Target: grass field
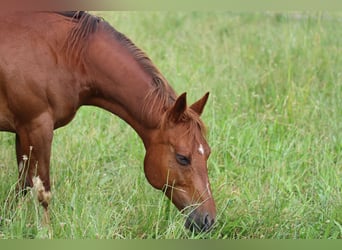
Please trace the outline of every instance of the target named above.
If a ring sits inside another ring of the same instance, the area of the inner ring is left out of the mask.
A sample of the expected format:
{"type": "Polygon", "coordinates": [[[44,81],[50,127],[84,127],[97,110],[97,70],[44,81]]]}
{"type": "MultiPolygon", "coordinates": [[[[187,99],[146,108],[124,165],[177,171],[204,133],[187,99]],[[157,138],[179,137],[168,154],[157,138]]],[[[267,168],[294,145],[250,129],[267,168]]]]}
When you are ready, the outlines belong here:
{"type": "MultiPolygon", "coordinates": [[[[207,91],[212,92],[203,117],[209,131],[208,140],[212,148],[212,154],[209,160],[209,173],[218,212],[217,221],[213,230],[207,234],[193,234],[184,228],[184,217],[160,192],[153,189],[146,180],[143,171],[144,148],[139,138],[131,128],[118,118],[97,108],[82,108],[73,122],[66,127],[56,130],[53,145],[51,175],[53,186],[53,199],[50,206],[52,238],[76,239],[93,238],[155,238],[159,239],[180,238],[226,238],[230,239],[263,238],[289,239],[300,238],[342,238],[342,13],[300,13],[150,12],[96,12],[128,36],[149,55],[178,93],[188,92],[189,102],[195,101],[207,91]]],[[[46,229],[41,227],[41,209],[32,198],[30,193],[16,203],[12,203],[17,175],[14,147],[14,135],[0,132],[0,238],[43,238],[47,236],[46,229]]]]}

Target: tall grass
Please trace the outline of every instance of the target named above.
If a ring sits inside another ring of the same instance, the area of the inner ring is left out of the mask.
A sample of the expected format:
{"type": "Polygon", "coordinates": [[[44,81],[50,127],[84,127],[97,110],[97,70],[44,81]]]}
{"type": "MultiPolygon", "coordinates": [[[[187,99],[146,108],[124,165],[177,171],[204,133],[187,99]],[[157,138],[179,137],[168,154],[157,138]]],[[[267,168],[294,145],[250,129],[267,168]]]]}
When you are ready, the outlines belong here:
{"type": "Polygon", "coordinates": [[[336,13],[268,13],[184,12],[96,12],[127,35],[150,56],[178,93],[187,91],[191,103],[208,91],[212,92],[203,117],[209,129],[208,139],[213,151],[209,161],[209,173],[218,212],[217,222],[211,233],[195,235],[183,228],[184,218],[160,192],[155,190],[147,183],[143,171],[144,148],[139,138],[132,129],[118,118],[100,109],[88,107],[81,109],[73,122],[66,127],[56,131],[53,144],[51,171],[53,193],[50,234],[42,227],[40,218],[42,211],[30,194],[16,202],[13,201],[17,170],[14,152],[14,135],[0,132],[0,238],[155,238],[159,239],[174,238],[342,238],[342,77],[341,39],[342,35],[342,14],[336,13]]]}

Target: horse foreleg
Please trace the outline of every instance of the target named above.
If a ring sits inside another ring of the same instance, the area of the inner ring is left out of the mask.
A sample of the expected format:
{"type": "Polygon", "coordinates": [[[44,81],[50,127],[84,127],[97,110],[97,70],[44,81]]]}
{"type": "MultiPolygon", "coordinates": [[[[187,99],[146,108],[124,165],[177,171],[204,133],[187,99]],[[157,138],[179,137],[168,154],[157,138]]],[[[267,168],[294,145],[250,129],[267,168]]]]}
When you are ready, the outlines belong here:
{"type": "Polygon", "coordinates": [[[51,197],[50,184],[49,169],[51,149],[51,145],[53,136],[53,122],[49,114],[43,114],[28,123],[19,125],[17,129],[16,142],[16,149],[19,172],[19,188],[31,187],[36,191],[38,200],[44,209],[44,214],[43,223],[48,225],[49,221],[48,207],[51,197]]]}

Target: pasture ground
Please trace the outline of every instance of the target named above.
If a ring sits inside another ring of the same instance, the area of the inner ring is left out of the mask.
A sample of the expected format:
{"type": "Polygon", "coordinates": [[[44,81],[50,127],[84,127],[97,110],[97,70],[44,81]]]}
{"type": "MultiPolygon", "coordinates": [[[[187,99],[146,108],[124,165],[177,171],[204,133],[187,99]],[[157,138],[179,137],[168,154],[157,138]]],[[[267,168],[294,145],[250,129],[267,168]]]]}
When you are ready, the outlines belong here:
{"type": "Polygon", "coordinates": [[[17,202],[13,202],[17,171],[14,149],[14,135],[0,132],[0,239],[16,238],[109,239],[153,238],[160,239],[198,238],[243,239],[248,238],[285,239],[306,238],[342,239],[342,15],[338,13],[279,13],[177,12],[96,12],[129,37],[150,56],[178,93],[188,92],[189,103],[195,101],[207,91],[212,92],[203,117],[209,131],[208,139],[213,151],[209,161],[209,173],[218,212],[216,225],[210,233],[196,235],[184,229],[184,217],[160,192],[153,189],[146,180],[143,171],[144,148],[139,138],[132,129],[118,118],[97,108],[82,108],[73,122],[67,126],[56,131],[53,144],[51,175],[53,186],[53,198],[50,208],[52,223],[50,236],[41,225],[42,210],[32,198],[31,193],[17,202]]]}

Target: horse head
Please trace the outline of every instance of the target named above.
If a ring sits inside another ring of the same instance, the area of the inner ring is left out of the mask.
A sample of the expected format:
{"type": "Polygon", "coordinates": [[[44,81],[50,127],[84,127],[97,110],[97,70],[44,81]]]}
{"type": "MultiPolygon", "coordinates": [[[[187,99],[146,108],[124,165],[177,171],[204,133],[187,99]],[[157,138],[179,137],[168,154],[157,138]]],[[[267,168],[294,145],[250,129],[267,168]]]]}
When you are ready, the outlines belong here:
{"type": "Polygon", "coordinates": [[[200,118],[209,95],[209,92],[188,108],[186,98],[186,92],[178,97],[174,104],[164,113],[159,127],[146,150],[146,154],[144,164],[145,175],[152,186],[158,189],[163,190],[165,194],[174,204],[180,211],[189,213],[187,219],[185,226],[191,230],[200,231],[205,231],[209,230],[215,221],[216,211],[214,200],[212,195],[208,176],[207,165],[207,161],[210,154],[210,148],[205,138],[205,128],[203,123],[200,118]]]}

